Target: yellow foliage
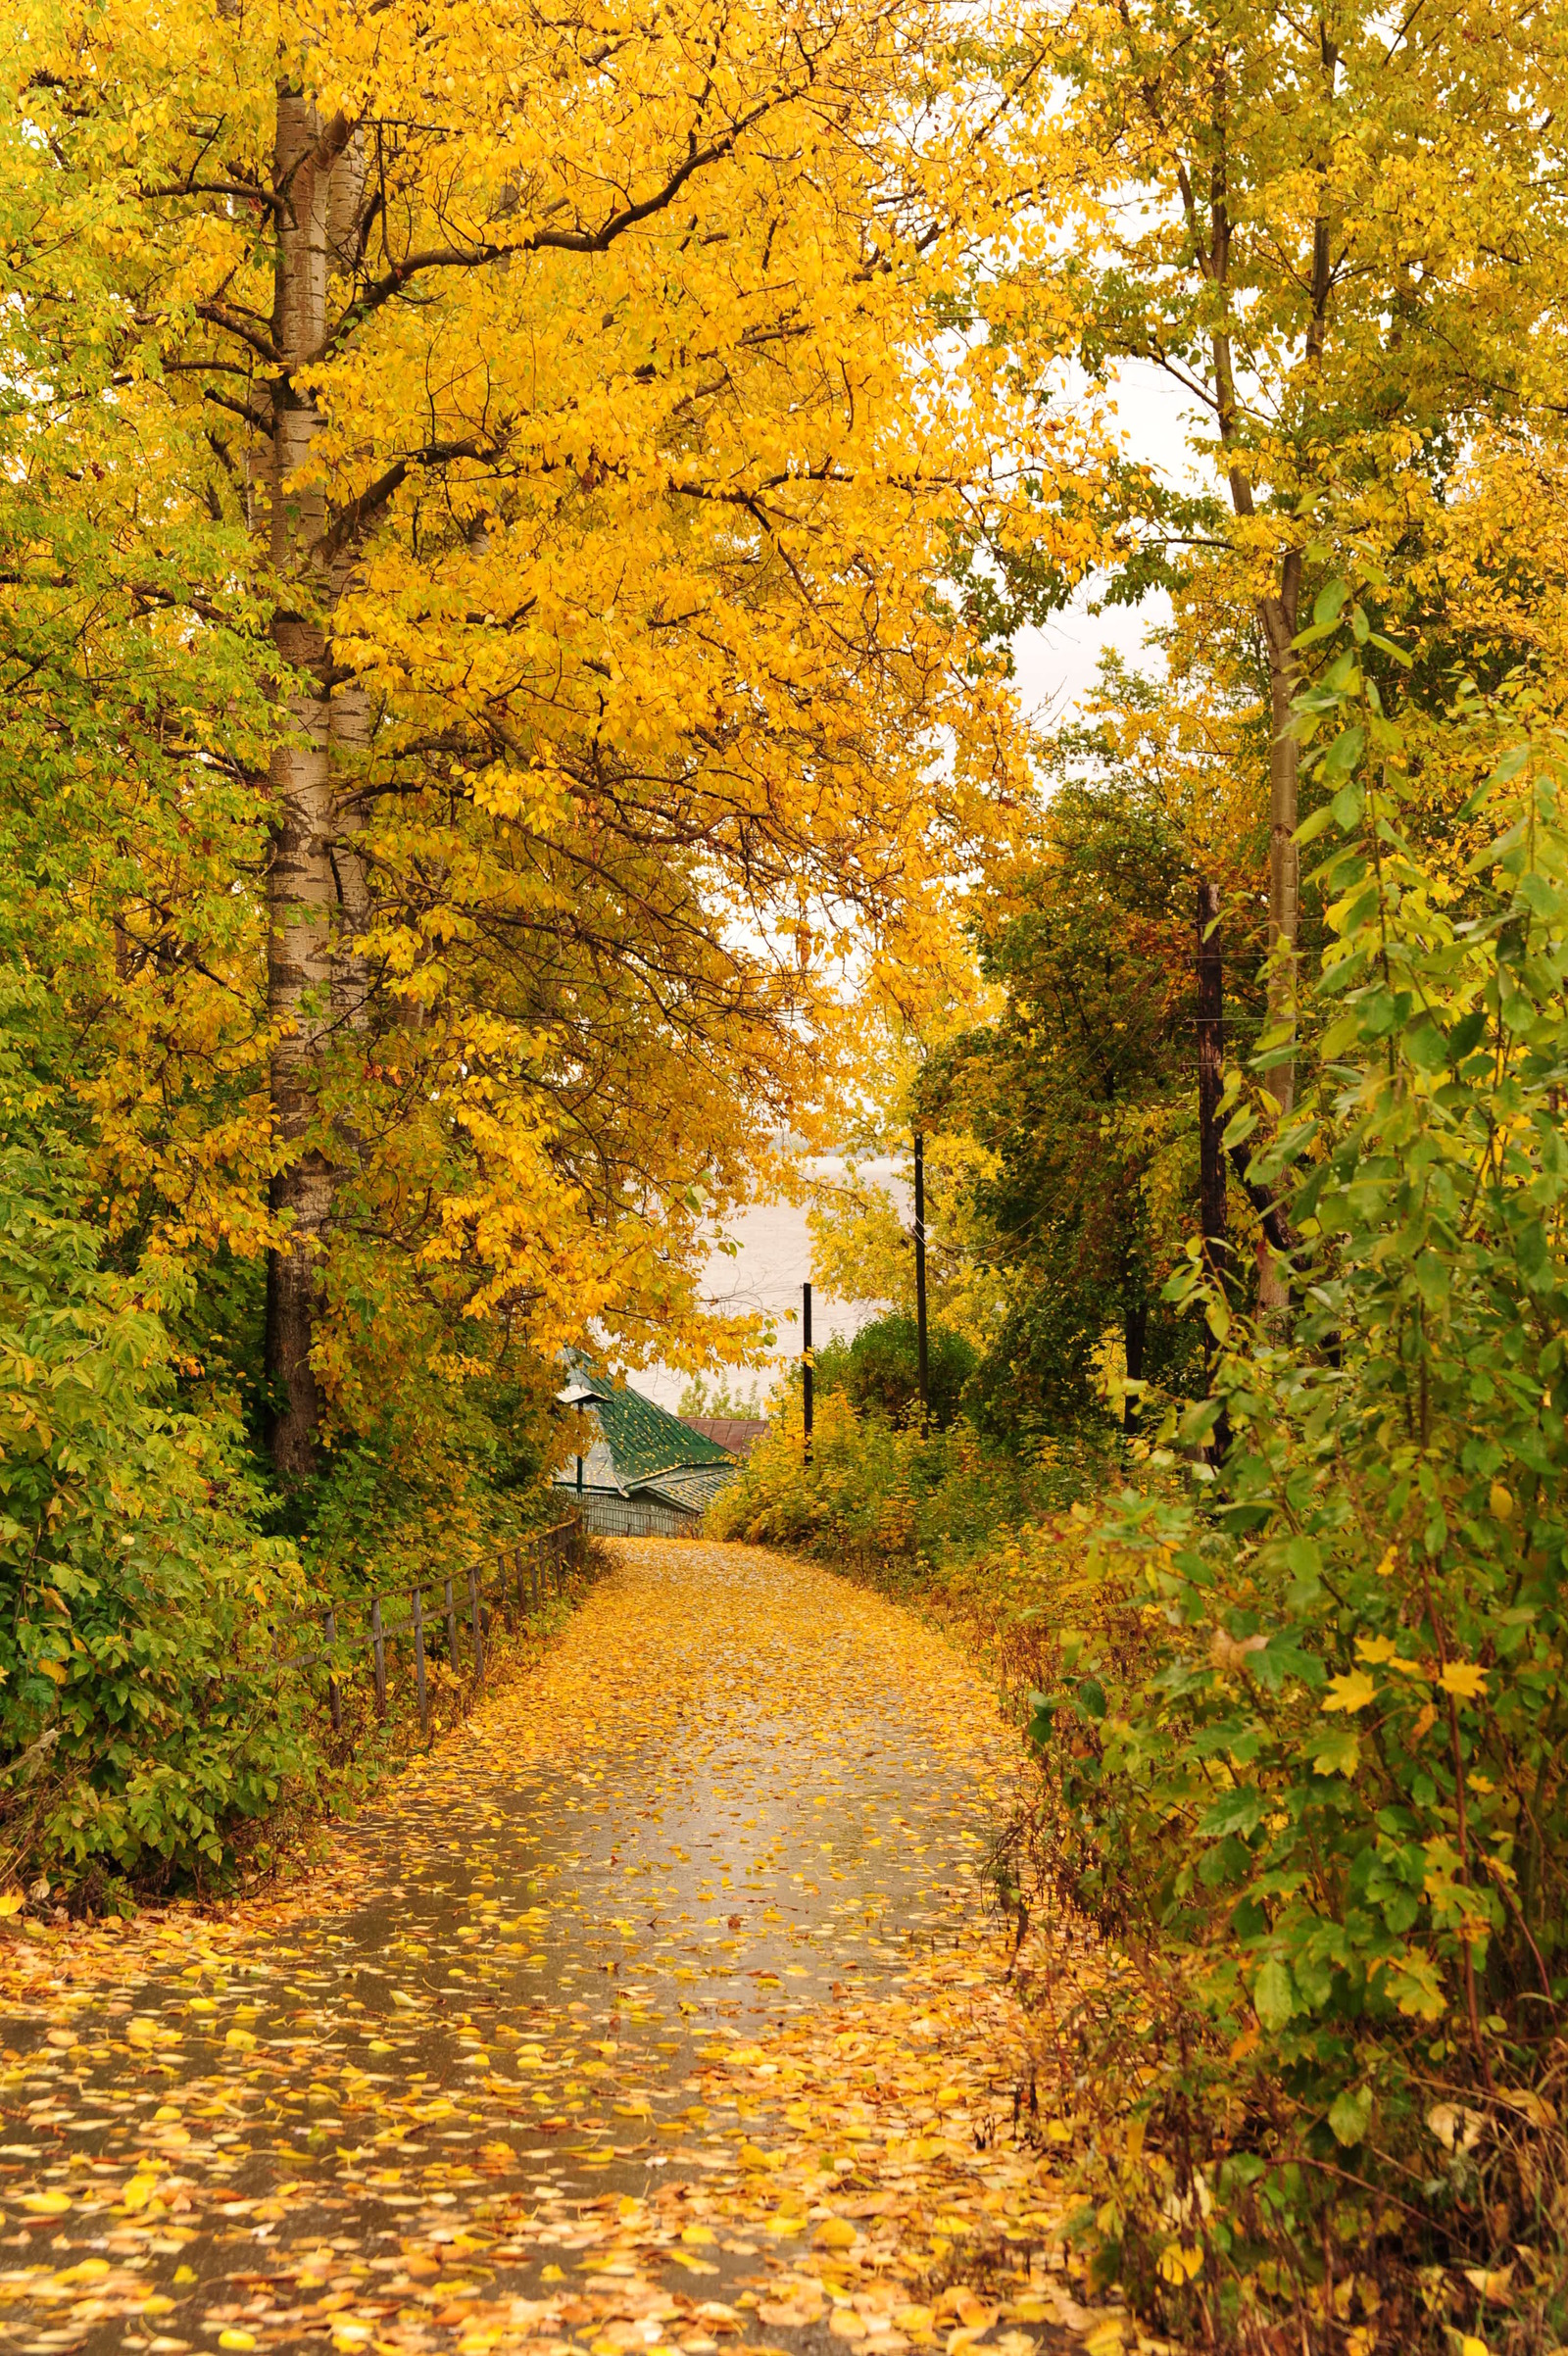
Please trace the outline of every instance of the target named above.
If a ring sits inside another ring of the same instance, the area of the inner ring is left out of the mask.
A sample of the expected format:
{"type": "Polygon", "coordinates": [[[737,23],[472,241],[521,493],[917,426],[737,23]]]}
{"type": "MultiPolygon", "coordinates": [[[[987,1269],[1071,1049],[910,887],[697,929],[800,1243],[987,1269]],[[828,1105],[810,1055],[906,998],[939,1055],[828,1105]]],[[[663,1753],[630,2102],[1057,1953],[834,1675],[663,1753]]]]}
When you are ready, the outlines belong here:
{"type": "MultiPolygon", "coordinates": [[[[693,1277],[705,1226],[748,1193],[767,1135],[811,1119],[855,1067],[854,988],[919,1007],[952,954],[951,873],[1006,838],[1025,790],[1026,753],[1004,665],[942,586],[956,544],[1001,530],[1023,467],[1034,501],[1010,526],[1070,575],[1097,552],[1090,485],[1096,435],[1046,412],[981,335],[951,332],[976,300],[976,256],[1014,215],[1010,73],[933,0],[862,1],[805,19],[781,0],[586,15],[515,7],[181,9],[25,0],[0,56],[29,132],[8,151],[31,222],[18,292],[28,321],[86,320],[60,365],[108,368],[115,429],[86,473],[60,449],[61,496],[130,529],[151,487],[174,552],[200,529],[229,602],[173,577],[144,603],[121,580],[126,627],[263,679],[259,701],[191,698],[171,721],[186,781],[153,825],[138,776],[84,776],[105,849],[84,879],[77,1004],[93,1006],[97,1047],[80,1073],[109,1219],[166,1255],[272,1253],[269,1352],[303,1469],[319,1398],[347,1425],[411,1381],[457,1382],[519,1345],[546,1355],[594,1327],[626,1356],[747,1351],[748,1327],[703,1317],[693,1277]]],[[[44,532],[39,574],[66,560],[44,532]]]]}

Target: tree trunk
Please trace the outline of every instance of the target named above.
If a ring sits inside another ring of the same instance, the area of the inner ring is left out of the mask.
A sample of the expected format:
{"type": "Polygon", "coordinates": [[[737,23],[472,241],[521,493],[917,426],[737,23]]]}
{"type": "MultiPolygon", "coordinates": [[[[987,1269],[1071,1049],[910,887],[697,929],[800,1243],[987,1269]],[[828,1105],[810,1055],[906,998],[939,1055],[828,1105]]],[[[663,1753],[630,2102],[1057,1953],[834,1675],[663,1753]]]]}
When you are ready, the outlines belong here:
{"type": "Polygon", "coordinates": [[[1226,1228],[1226,1189],[1218,1108],[1222,1093],[1223,1054],[1223,980],[1221,948],[1214,928],[1219,916],[1219,889],[1211,882],[1197,884],[1197,1034],[1200,1144],[1200,1210],[1204,1258],[1212,1278],[1223,1285],[1229,1273],[1229,1252],[1226,1228]]]}
{"type": "MultiPolygon", "coordinates": [[[[1142,1300],[1124,1309],[1124,1347],[1126,1379],[1130,1383],[1142,1381],[1145,1362],[1148,1315],[1147,1301],[1142,1300]]],[[[1139,1402],[1132,1392],[1125,1392],[1123,1402],[1123,1434],[1131,1434],[1138,1411],[1139,1402]]]]}
{"type": "MultiPolygon", "coordinates": [[[[270,1396],[270,1444],[278,1474],[293,1482],[312,1471],[321,1401],[312,1361],[321,1252],[333,1203],[334,1169],[315,1127],[320,1066],[335,1015],[343,1010],[336,922],[340,899],[336,869],[329,627],[332,587],[323,563],[326,518],[324,490],[298,484],[322,421],[314,394],[295,379],[326,343],[330,183],[350,132],[340,120],[323,130],[318,111],[286,84],[278,91],[273,184],[280,206],[272,335],[280,366],[270,391],[270,435],[266,481],[275,648],[292,674],[272,761],[273,850],[269,875],[269,1011],[274,1034],[270,1082],[275,1131],[290,1156],[270,1188],[272,1208],[288,1220],[289,1236],[269,1257],[266,1357],[270,1396]]],[[[353,706],[339,696],[344,722],[353,706]]]]}
{"type": "MultiPolygon", "coordinates": [[[[1226,1211],[1226,1180],[1219,1108],[1222,1094],[1224,1050],[1222,953],[1216,929],[1220,905],[1217,885],[1200,881],[1197,887],[1197,1033],[1200,1145],[1200,1212],[1204,1260],[1212,1280],[1228,1294],[1231,1269],[1226,1211]]],[[[1229,1448],[1229,1421],[1222,1410],[1207,1453],[1222,1463],[1229,1448]]],[[[1217,1344],[1211,1328],[1205,1332],[1205,1366],[1211,1371],[1217,1344]]]]}
{"type": "MultiPolygon", "coordinates": [[[[1293,643],[1297,630],[1300,573],[1300,555],[1291,551],[1282,562],[1280,595],[1259,601],[1259,616],[1267,648],[1270,693],[1270,771],[1268,1030],[1289,1032],[1289,1055],[1265,1074],[1265,1084],[1279,1102],[1282,1120],[1294,1107],[1296,1079],[1296,1030],[1299,896],[1299,855],[1297,840],[1299,747],[1291,727],[1292,706],[1299,684],[1299,662],[1293,643]]],[[[1285,1273],[1265,1238],[1258,1245],[1258,1303],[1264,1313],[1284,1312],[1289,1302],[1289,1285],[1285,1273]]]]}
{"type": "MultiPolygon", "coordinates": [[[[1280,594],[1259,601],[1259,616],[1267,649],[1270,696],[1269,947],[1272,960],[1268,990],[1269,1028],[1289,1025],[1294,1033],[1297,997],[1297,952],[1299,905],[1299,856],[1296,840],[1299,748],[1291,726],[1293,701],[1299,687],[1299,662],[1293,643],[1298,628],[1300,557],[1292,551],[1282,561],[1280,594]]],[[[1291,1056],[1268,1075],[1268,1085],[1286,1114],[1293,1108],[1295,1093],[1294,1035],[1291,1056]]]]}

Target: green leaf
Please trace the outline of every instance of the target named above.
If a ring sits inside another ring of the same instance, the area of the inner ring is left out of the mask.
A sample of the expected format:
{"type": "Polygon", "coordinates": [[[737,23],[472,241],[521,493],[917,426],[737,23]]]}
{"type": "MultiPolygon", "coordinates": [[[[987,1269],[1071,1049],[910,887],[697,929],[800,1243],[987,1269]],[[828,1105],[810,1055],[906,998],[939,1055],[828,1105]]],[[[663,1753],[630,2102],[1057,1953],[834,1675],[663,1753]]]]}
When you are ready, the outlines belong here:
{"type": "Polygon", "coordinates": [[[1360,725],[1354,725],[1343,731],[1327,749],[1320,765],[1320,773],[1326,781],[1349,775],[1359,761],[1365,742],[1365,731],[1360,725]]]}
{"type": "Polygon", "coordinates": [[[1403,1041],[1404,1051],[1410,1061],[1419,1071],[1434,1072],[1446,1068],[1449,1057],[1448,1043],[1429,1013],[1422,1011],[1406,1026],[1403,1041]]]}
{"type": "Polygon", "coordinates": [[[1340,788],[1334,796],[1330,807],[1332,817],[1343,833],[1349,833],[1359,825],[1364,810],[1364,792],[1359,782],[1352,781],[1340,788]]]}
{"type": "Polygon", "coordinates": [[[1481,1042],[1487,1032],[1488,1014],[1486,1007],[1482,1006],[1473,1009],[1459,1020],[1449,1035],[1447,1044],[1449,1058],[1456,1063],[1461,1062],[1481,1042]]]}
{"type": "Polygon", "coordinates": [[[1370,2121],[1372,2105],[1371,2087],[1364,2085],[1354,2088],[1342,2089],[1329,2109],[1328,2122],[1338,2142],[1347,2149],[1363,2141],[1370,2121]]]}
{"type": "Polygon", "coordinates": [[[1319,592],[1313,605],[1313,624],[1321,630],[1336,622],[1349,596],[1348,584],[1337,579],[1328,583],[1319,592]]]}
{"type": "Polygon", "coordinates": [[[1348,1778],[1353,1777],[1359,1764],[1360,1750],[1358,1734],[1353,1726],[1346,1725],[1315,1736],[1312,1762],[1315,1772],[1321,1775],[1339,1775],[1348,1778]]]}
{"type": "Polygon", "coordinates": [[[1078,1687],[1077,1697],[1080,1705],[1086,1714],[1098,1722],[1103,1719],[1106,1709],[1106,1697],[1102,1687],[1097,1679],[1091,1677],[1083,1680],[1078,1687]]]}
{"type": "Polygon", "coordinates": [[[1266,2030],[1277,2031],[1287,2026],[1297,2008],[1290,1969],[1280,1958],[1270,1957],[1260,1968],[1253,1983],[1252,1999],[1259,2021],[1266,2030]]]}

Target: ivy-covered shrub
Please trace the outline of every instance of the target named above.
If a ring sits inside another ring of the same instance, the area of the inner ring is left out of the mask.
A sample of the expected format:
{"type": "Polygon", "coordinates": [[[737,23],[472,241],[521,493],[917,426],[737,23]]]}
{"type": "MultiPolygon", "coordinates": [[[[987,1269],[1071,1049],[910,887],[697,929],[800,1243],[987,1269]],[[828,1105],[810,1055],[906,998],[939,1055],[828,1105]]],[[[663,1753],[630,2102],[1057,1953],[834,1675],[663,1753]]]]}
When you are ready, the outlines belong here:
{"type": "MultiPolygon", "coordinates": [[[[1097,1575],[1060,1637],[1031,1723],[1044,1780],[1034,1846],[1054,1886],[1107,1934],[1109,1962],[1075,2026],[1088,2044],[1083,2217],[1101,2266],[1179,2334],[1225,2346],[1545,2348],[1568,2335],[1560,2103],[1568,1963],[1568,746],[1557,736],[1509,744],[1461,818],[1486,817],[1491,839],[1456,879],[1427,857],[1411,830],[1424,788],[1368,674],[1359,608],[1353,637],[1305,707],[1321,735],[1321,812],[1301,832],[1334,843],[1317,874],[1330,936],[1309,1017],[1320,1026],[1317,1078],[1252,1167],[1290,1203],[1296,1290],[1291,1317],[1275,1331],[1243,1325],[1195,1259],[1172,1286],[1205,1313],[1218,1346],[1212,1398],[1173,1418],[1146,1489],[1125,1495],[1096,1533],[1097,1575]]],[[[1041,2069],[1065,2048],[1063,1990],[1041,1985],[1041,2069]]],[[[1245,1141],[1258,1116],[1233,1079],[1229,1139],[1245,1141]]],[[[1497,716],[1477,711],[1467,743],[1478,751],[1497,716]]]]}

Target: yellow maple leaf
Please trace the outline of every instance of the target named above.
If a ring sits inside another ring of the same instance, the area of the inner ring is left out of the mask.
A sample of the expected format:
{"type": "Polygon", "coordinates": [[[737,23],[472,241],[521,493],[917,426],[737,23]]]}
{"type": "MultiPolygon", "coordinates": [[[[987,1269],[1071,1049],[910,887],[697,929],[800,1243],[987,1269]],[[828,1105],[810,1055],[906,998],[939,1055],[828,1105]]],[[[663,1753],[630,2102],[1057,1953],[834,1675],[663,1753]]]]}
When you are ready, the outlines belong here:
{"type": "Polygon", "coordinates": [[[1375,1698],[1377,1690],[1375,1681],[1363,1671],[1353,1671],[1333,1677],[1320,1704],[1322,1711],[1354,1711],[1363,1708],[1375,1698]]]}
{"type": "Polygon", "coordinates": [[[1474,1662],[1449,1662],[1442,1670],[1439,1682],[1443,1690],[1458,1698],[1474,1700],[1485,1691],[1488,1671],[1474,1662]]]}

